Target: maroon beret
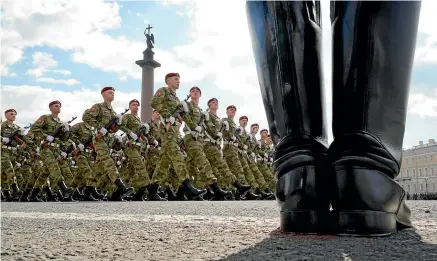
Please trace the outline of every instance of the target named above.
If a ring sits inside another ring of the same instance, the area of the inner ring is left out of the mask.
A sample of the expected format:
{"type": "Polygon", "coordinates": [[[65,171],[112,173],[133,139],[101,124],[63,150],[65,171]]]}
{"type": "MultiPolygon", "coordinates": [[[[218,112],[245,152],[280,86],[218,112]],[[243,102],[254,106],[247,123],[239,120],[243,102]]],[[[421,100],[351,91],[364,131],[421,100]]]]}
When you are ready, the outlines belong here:
{"type": "Polygon", "coordinates": [[[170,73],[166,74],[165,78],[165,82],[166,82],[168,78],[173,77],[175,76],[180,77],[179,73],[170,73]]]}
{"type": "Polygon", "coordinates": [[[201,91],[199,87],[195,86],[191,88],[190,91],[191,92],[193,90],[198,90],[201,95],[201,91]]]}
{"type": "Polygon", "coordinates": [[[218,102],[218,100],[216,98],[212,98],[208,100],[207,105],[209,106],[210,103],[214,101],[218,102]]]}
{"type": "Polygon", "coordinates": [[[266,129],[262,129],[260,132],[260,133],[267,132],[269,131],[266,129]]]}
{"type": "Polygon", "coordinates": [[[140,102],[136,99],[134,99],[129,102],[129,106],[133,103],[135,102],[139,104],[137,105],[140,106],[140,102]]]}
{"type": "Polygon", "coordinates": [[[248,120],[248,117],[246,116],[242,116],[238,119],[241,120],[245,119],[248,120]]]}
{"type": "Polygon", "coordinates": [[[234,105],[230,105],[225,109],[228,110],[232,108],[236,111],[237,109],[234,105]]]}
{"type": "Polygon", "coordinates": [[[259,127],[259,124],[255,123],[251,125],[251,128],[255,126],[259,127]]]}
{"type": "Polygon", "coordinates": [[[15,109],[9,109],[5,111],[4,114],[7,114],[9,112],[15,112],[16,115],[17,113],[15,109]]]}
{"type": "Polygon", "coordinates": [[[107,87],[102,88],[101,93],[102,94],[106,91],[111,90],[115,91],[116,90],[112,87],[109,86],[107,87]]]}
{"type": "Polygon", "coordinates": [[[53,101],[49,103],[49,107],[53,105],[58,104],[61,106],[62,106],[61,102],[57,100],[53,101]]]}

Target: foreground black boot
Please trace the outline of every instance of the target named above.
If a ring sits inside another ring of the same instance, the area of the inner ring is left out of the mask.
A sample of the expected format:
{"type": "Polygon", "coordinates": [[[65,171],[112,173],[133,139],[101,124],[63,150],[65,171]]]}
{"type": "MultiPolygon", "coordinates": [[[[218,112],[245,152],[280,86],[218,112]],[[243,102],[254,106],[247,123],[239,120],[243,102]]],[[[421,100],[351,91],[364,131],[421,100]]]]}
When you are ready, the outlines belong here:
{"type": "Polygon", "coordinates": [[[243,195],[244,194],[251,189],[252,186],[247,184],[242,184],[238,181],[235,181],[232,185],[237,189],[239,193],[243,195]]]}
{"type": "Polygon", "coordinates": [[[227,199],[225,198],[229,196],[232,194],[231,191],[226,191],[221,188],[217,183],[218,182],[212,182],[214,183],[210,184],[210,188],[211,188],[213,192],[213,196],[214,200],[216,200],[221,201],[227,199]]]}
{"type": "MultiPolygon", "coordinates": [[[[50,186],[46,185],[43,188],[43,192],[47,193],[46,194],[46,198],[47,202],[58,202],[58,199],[54,192],[52,190],[50,186]]],[[[35,188],[34,189],[35,191],[35,188]]],[[[33,195],[33,192],[32,193],[33,195]]]]}
{"type": "Polygon", "coordinates": [[[22,202],[29,202],[29,197],[31,193],[31,189],[27,188],[23,191],[23,192],[21,196],[19,201],[22,202]]]}
{"type": "Polygon", "coordinates": [[[189,179],[185,179],[182,183],[182,186],[186,195],[188,199],[192,199],[193,198],[198,197],[206,193],[206,190],[204,189],[200,190],[194,187],[189,179]]]}
{"type": "Polygon", "coordinates": [[[41,191],[41,189],[37,187],[33,188],[29,197],[29,201],[32,202],[43,202],[43,201],[39,196],[39,195],[41,191]]]}
{"type": "Polygon", "coordinates": [[[79,192],[72,189],[67,187],[67,186],[63,180],[61,180],[57,183],[61,193],[61,200],[65,202],[72,202],[77,201],[72,197],[76,196],[76,197],[81,195],[77,193],[79,192]]]}
{"type": "Polygon", "coordinates": [[[324,110],[323,77],[321,51],[322,44],[321,40],[322,34],[320,19],[320,8],[316,0],[317,8],[313,5],[313,1],[273,1],[269,2],[249,1],[247,5],[248,19],[261,91],[272,139],[276,145],[274,159],[274,173],[277,179],[276,190],[276,197],[280,207],[280,230],[287,232],[310,233],[324,232],[328,226],[329,208],[329,186],[327,182],[329,177],[329,170],[327,166],[327,136],[324,110]]]}
{"type": "MultiPolygon", "coordinates": [[[[154,183],[153,184],[149,184],[147,187],[149,194],[149,200],[152,201],[166,201],[166,199],[161,197],[158,193],[159,185],[160,184],[154,183]]],[[[170,189],[172,195],[170,195],[175,197],[177,196],[173,194],[175,193],[170,189]]]]}
{"type": "Polygon", "coordinates": [[[95,191],[95,187],[90,186],[86,186],[83,190],[83,194],[82,199],[84,201],[99,201],[99,199],[97,199],[94,197],[95,191]]]}
{"type": "Polygon", "coordinates": [[[146,187],[141,187],[134,195],[132,200],[135,201],[147,201],[145,200],[144,199],[145,194],[146,190],[146,187]]]}
{"type": "Polygon", "coordinates": [[[131,187],[127,187],[120,178],[117,178],[114,183],[116,185],[118,192],[119,193],[121,197],[126,197],[131,195],[135,193],[134,189],[131,187]]]}
{"type": "Polygon", "coordinates": [[[411,72],[414,55],[421,2],[409,1],[348,2],[336,2],[331,6],[333,35],[333,128],[334,140],[329,149],[329,153],[335,168],[334,177],[336,183],[334,199],[332,205],[337,217],[337,234],[377,236],[388,235],[400,229],[412,226],[410,219],[410,209],[405,205],[406,193],[393,179],[398,175],[400,168],[411,72]]]}

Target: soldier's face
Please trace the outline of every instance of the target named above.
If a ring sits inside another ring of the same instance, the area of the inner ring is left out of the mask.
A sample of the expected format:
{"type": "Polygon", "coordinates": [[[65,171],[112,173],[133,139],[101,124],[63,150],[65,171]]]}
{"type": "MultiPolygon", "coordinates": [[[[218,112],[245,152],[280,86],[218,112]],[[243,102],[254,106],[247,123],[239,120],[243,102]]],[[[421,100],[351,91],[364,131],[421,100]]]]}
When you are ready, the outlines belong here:
{"type": "Polygon", "coordinates": [[[54,104],[49,107],[51,108],[49,108],[52,113],[60,113],[61,111],[61,105],[57,104],[54,104]]]}
{"type": "Polygon", "coordinates": [[[268,136],[266,139],[266,142],[269,146],[272,142],[271,137],[268,136]]]}
{"type": "Polygon", "coordinates": [[[200,93],[197,89],[194,89],[190,91],[191,97],[195,99],[196,99],[200,98],[201,94],[200,93]]]}
{"type": "Polygon", "coordinates": [[[137,113],[139,108],[139,104],[136,102],[132,102],[129,107],[129,109],[130,109],[132,113],[137,113]]]}
{"type": "Polygon", "coordinates": [[[209,108],[213,110],[217,110],[218,108],[218,102],[216,101],[211,101],[209,104],[209,108]]]}
{"type": "Polygon", "coordinates": [[[12,111],[7,113],[6,112],[5,116],[8,121],[15,121],[16,117],[16,113],[12,111]]]}
{"type": "Polygon", "coordinates": [[[154,120],[159,119],[159,115],[160,116],[158,112],[156,111],[152,113],[152,117],[154,120]]]}
{"type": "Polygon", "coordinates": [[[257,126],[253,126],[252,129],[252,133],[256,133],[254,134],[258,133],[259,129],[259,127],[257,126]]]}
{"type": "Polygon", "coordinates": [[[180,79],[179,77],[175,76],[171,77],[170,76],[167,80],[167,83],[170,88],[175,89],[179,89],[180,79]]]}
{"type": "Polygon", "coordinates": [[[109,101],[111,102],[113,101],[115,96],[115,92],[112,90],[109,90],[105,91],[102,95],[105,101],[109,101]]]}
{"type": "Polygon", "coordinates": [[[266,138],[268,133],[269,132],[264,131],[262,133],[261,131],[261,136],[262,138],[266,138]]]}
{"type": "Polygon", "coordinates": [[[237,111],[233,108],[229,108],[231,109],[228,109],[226,113],[227,113],[228,117],[234,117],[236,112],[237,111]]]}
{"type": "Polygon", "coordinates": [[[244,127],[247,126],[247,120],[245,119],[243,119],[239,121],[240,125],[240,126],[244,127]]]}

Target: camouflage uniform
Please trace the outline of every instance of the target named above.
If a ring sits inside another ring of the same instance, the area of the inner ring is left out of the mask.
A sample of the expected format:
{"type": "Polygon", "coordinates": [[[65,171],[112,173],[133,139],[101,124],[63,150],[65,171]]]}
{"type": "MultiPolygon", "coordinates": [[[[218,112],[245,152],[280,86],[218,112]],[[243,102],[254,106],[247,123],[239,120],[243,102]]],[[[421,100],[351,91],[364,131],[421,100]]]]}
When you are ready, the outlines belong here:
{"type": "MultiPolygon", "coordinates": [[[[131,138],[127,143],[124,152],[128,159],[128,164],[135,170],[130,173],[135,175],[129,179],[130,184],[137,188],[144,187],[149,185],[150,181],[146,166],[142,160],[141,155],[141,150],[145,143],[146,147],[147,145],[145,134],[139,137],[135,137],[136,141],[131,138]]],[[[139,131],[142,125],[140,118],[138,116],[131,114],[127,114],[123,116],[122,124],[118,128],[123,131],[128,135],[136,136],[135,133],[139,131]]],[[[147,128],[147,134],[150,128],[147,124],[144,128],[147,128]]]]}
{"type": "Polygon", "coordinates": [[[257,163],[258,169],[262,172],[267,183],[270,189],[274,190],[276,185],[275,186],[276,182],[273,174],[267,163],[268,163],[269,159],[269,156],[267,152],[269,148],[269,147],[266,143],[265,139],[261,138],[259,142],[259,148],[257,151],[257,163]]]}
{"type": "Polygon", "coordinates": [[[156,167],[156,165],[159,161],[159,155],[161,148],[160,143],[162,139],[161,138],[161,130],[163,126],[159,120],[152,120],[149,124],[150,128],[149,133],[149,142],[150,146],[146,151],[146,156],[147,168],[149,172],[149,177],[152,178],[153,173],[156,167]]]}
{"type": "MultiPolygon", "coordinates": [[[[189,177],[183,157],[178,153],[178,136],[179,132],[178,127],[180,123],[176,121],[167,130],[165,126],[163,128],[161,149],[159,162],[152,178],[152,182],[167,180],[168,172],[168,168],[172,165],[175,170],[178,177],[170,180],[174,188],[180,184],[180,182],[189,177]]],[[[164,119],[169,119],[180,104],[180,102],[174,91],[169,88],[164,87],[159,89],[152,98],[151,105],[164,119]]]]}
{"type": "Polygon", "coordinates": [[[260,145],[257,140],[255,136],[249,133],[246,137],[246,143],[248,147],[247,152],[246,154],[243,154],[247,159],[248,164],[252,173],[254,176],[255,180],[259,186],[260,189],[264,191],[268,186],[264,177],[264,176],[258,168],[256,162],[256,153],[259,148],[260,145]]]}
{"type": "Polygon", "coordinates": [[[247,153],[248,147],[246,137],[247,139],[247,133],[242,126],[238,126],[239,132],[237,140],[239,153],[238,152],[238,157],[244,170],[245,177],[249,184],[254,188],[259,188],[259,185],[256,180],[248,163],[248,157],[247,153]]]}
{"type": "Polygon", "coordinates": [[[191,175],[195,175],[195,185],[199,187],[208,184],[212,184],[216,179],[213,174],[211,166],[205,155],[202,142],[203,130],[202,126],[199,126],[201,117],[205,117],[198,105],[192,102],[193,101],[187,102],[183,101],[182,104],[185,112],[183,118],[185,123],[184,130],[185,135],[184,138],[185,151],[187,154],[187,169],[191,175]]]}

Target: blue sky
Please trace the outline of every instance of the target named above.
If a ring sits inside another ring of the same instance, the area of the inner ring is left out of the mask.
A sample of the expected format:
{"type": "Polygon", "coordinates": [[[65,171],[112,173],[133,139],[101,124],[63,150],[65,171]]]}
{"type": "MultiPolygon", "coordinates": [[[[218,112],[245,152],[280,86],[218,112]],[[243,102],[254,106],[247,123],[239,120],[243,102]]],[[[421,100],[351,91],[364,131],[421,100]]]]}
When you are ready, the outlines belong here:
{"type": "MultiPolygon", "coordinates": [[[[237,116],[248,115],[249,123],[258,122],[263,129],[267,124],[260,94],[247,25],[244,2],[236,0],[231,8],[219,1],[175,1],[171,2],[133,1],[105,2],[100,0],[84,1],[32,1],[31,8],[26,0],[5,2],[2,11],[1,111],[11,107],[18,109],[18,124],[25,124],[48,112],[47,103],[58,98],[63,104],[62,118],[67,119],[80,113],[101,99],[99,92],[102,86],[112,85],[117,89],[115,107],[121,111],[132,98],[140,99],[141,69],[134,62],[142,58],[142,52],[146,47],[144,29],[151,23],[156,40],[155,59],[163,65],[155,72],[155,89],[164,86],[163,77],[168,72],[179,72],[181,76],[180,98],[184,97],[193,85],[201,86],[202,92],[201,106],[205,109],[205,102],[212,97],[218,97],[222,108],[232,104],[238,106],[237,116]]],[[[405,147],[416,145],[421,140],[426,143],[429,138],[437,138],[437,31],[434,27],[436,20],[431,10],[437,10],[436,1],[423,1],[414,69],[412,76],[408,116],[404,143],[405,147]]],[[[324,49],[325,80],[327,87],[327,116],[331,116],[330,79],[330,27],[322,29],[325,36],[324,49]]],[[[323,1],[324,26],[329,24],[327,1],[323,1]]]]}

